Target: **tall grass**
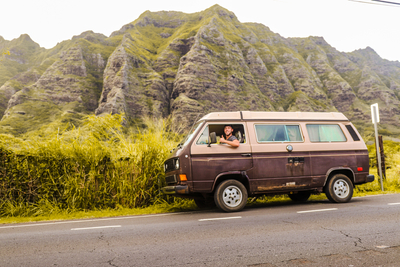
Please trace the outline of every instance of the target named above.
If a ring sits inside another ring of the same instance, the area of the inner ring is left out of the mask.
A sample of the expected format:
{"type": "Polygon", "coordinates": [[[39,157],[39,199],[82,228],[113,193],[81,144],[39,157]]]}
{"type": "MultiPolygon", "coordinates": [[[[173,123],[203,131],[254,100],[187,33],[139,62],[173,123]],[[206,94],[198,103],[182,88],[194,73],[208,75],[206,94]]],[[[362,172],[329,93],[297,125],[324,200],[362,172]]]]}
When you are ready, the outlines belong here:
{"type": "Polygon", "coordinates": [[[123,132],[123,115],[108,115],[103,117],[87,116],[83,127],[66,131],[58,131],[44,138],[29,137],[26,141],[10,136],[0,134],[0,216],[34,216],[44,212],[52,213],[61,210],[87,210],[122,207],[130,208],[147,206],[160,200],[159,188],[164,180],[163,162],[168,156],[171,149],[176,146],[179,136],[168,130],[169,120],[144,118],[144,129],[135,129],[127,134],[123,132]]]}
{"type": "MultiPolygon", "coordinates": [[[[84,125],[78,129],[73,128],[51,132],[45,137],[29,136],[23,139],[7,135],[0,135],[0,217],[15,216],[39,216],[80,211],[107,210],[123,210],[127,208],[147,207],[154,204],[175,207],[168,204],[170,200],[175,201],[159,194],[159,190],[163,185],[164,177],[163,162],[169,155],[172,148],[176,146],[181,137],[171,130],[170,120],[144,118],[140,128],[124,128],[124,115],[107,115],[102,117],[90,116],[86,117],[84,125]]],[[[400,143],[384,141],[386,157],[387,176],[384,182],[385,191],[400,192],[400,143]]],[[[380,192],[379,178],[376,172],[376,159],[374,146],[369,146],[371,171],[376,177],[374,182],[356,187],[355,196],[380,192]]],[[[185,205],[191,203],[179,200],[174,204],[185,205]]]]}
{"type": "MultiPolygon", "coordinates": [[[[400,143],[388,140],[383,142],[384,150],[386,173],[386,177],[383,176],[383,183],[384,191],[389,192],[400,192],[400,143]]],[[[380,177],[377,170],[377,162],[375,145],[368,145],[369,154],[370,162],[370,173],[375,175],[375,179],[374,182],[361,185],[356,187],[355,193],[359,195],[364,195],[370,193],[377,193],[381,191],[380,177]]]]}

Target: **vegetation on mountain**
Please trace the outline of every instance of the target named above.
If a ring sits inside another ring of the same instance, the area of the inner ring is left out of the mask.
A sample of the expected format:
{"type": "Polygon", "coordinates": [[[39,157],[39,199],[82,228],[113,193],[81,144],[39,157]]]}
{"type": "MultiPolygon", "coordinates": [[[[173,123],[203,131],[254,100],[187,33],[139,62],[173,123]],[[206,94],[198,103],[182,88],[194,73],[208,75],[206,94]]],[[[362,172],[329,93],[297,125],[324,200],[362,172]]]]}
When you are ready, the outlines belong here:
{"type": "Polygon", "coordinates": [[[233,13],[217,5],[203,11],[191,14],[171,11],[152,12],[146,11],[137,19],[112,33],[110,37],[89,31],[62,42],[51,49],[43,49],[25,34],[9,42],[0,37],[0,48],[7,48],[10,52],[0,64],[0,112],[3,116],[0,125],[0,132],[21,136],[32,131],[43,131],[47,128],[79,126],[84,116],[91,114],[126,114],[126,126],[140,122],[142,116],[164,118],[171,116],[175,125],[185,129],[197,116],[215,111],[250,110],[293,111],[341,111],[357,125],[365,137],[372,133],[372,127],[364,122],[370,121],[370,104],[379,102],[382,124],[381,131],[394,138],[400,134],[400,63],[382,59],[369,47],[349,53],[338,52],[321,37],[295,38],[284,38],[263,25],[255,23],[241,23],[233,13]]]}

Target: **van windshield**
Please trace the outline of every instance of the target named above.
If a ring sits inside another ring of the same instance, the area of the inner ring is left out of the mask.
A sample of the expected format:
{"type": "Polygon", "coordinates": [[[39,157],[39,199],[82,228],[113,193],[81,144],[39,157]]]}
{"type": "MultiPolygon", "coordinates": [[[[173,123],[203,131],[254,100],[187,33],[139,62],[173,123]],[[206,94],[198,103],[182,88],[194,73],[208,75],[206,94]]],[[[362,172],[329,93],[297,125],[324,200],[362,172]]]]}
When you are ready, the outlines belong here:
{"type": "Polygon", "coordinates": [[[204,121],[199,121],[201,122],[197,122],[192,128],[188,134],[185,138],[181,143],[182,144],[183,142],[183,147],[187,145],[192,139],[199,128],[203,125],[204,121]]]}

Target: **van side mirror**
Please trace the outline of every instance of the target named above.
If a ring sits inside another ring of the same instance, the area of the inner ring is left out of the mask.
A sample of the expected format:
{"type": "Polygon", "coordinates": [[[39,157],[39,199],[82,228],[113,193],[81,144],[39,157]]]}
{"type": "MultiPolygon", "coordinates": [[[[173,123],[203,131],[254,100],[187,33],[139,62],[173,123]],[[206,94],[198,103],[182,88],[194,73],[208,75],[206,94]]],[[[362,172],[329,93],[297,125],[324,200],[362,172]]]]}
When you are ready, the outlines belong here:
{"type": "Polygon", "coordinates": [[[210,145],[213,144],[217,143],[216,134],[215,132],[211,132],[209,135],[209,140],[208,147],[212,146],[210,145]]]}

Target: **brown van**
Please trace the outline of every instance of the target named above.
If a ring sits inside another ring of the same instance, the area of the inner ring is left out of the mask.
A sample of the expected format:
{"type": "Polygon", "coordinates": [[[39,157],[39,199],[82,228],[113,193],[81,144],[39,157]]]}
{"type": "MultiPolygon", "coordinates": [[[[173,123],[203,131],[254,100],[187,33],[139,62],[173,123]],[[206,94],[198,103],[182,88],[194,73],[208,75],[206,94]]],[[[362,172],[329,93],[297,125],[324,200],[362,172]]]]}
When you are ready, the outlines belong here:
{"type": "Polygon", "coordinates": [[[312,193],[325,193],[330,201],[339,203],[351,201],[354,186],[374,181],[374,176],[369,174],[369,163],[368,150],[360,135],[350,121],[341,113],[283,112],[259,112],[242,111],[238,112],[221,112],[207,114],[197,122],[184,140],[173,152],[170,158],[165,161],[166,185],[163,189],[164,194],[172,194],[179,197],[193,198],[199,207],[215,205],[226,212],[239,211],[245,207],[248,196],[286,194],[294,201],[306,201],[312,193]],[[224,142],[226,127],[235,137],[229,138],[240,145],[235,147],[224,142]]]}

